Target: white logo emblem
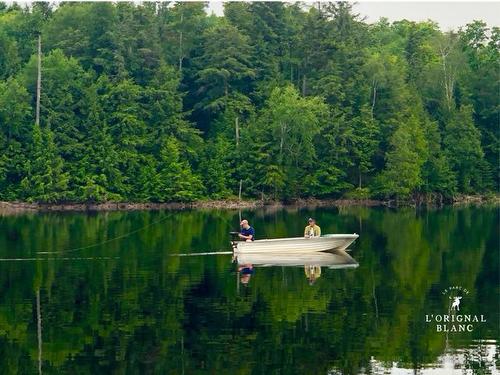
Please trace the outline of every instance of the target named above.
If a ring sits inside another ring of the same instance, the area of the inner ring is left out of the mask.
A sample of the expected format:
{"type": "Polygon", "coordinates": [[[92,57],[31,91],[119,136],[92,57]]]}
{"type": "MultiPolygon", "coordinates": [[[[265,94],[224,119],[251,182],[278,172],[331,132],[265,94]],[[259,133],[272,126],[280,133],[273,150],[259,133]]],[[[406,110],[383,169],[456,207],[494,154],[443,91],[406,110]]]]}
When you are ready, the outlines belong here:
{"type": "Polygon", "coordinates": [[[451,305],[451,310],[454,311],[460,311],[460,300],[463,298],[460,296],[456,296],[452,298],[451,296],[448,298],[453,299],[453,301],[451,305]]]}
{"type": "Polygon", "coordinates": [[[472,314],[468,313],[464,314],[460,313],[460,309],[461,299],[469,294],[468,290],[460,286],[450,286],[442,291],[442,295],[447,296],[450,302],[447,304],[448,310],[446,313],[428,314],[425,315],[425,321],[426,323],[435,325],[436,332],[442,332],[446,333],[451,332],[472,332],[476,324],[485,323],[487,318],[482,314],[472,314]]]}

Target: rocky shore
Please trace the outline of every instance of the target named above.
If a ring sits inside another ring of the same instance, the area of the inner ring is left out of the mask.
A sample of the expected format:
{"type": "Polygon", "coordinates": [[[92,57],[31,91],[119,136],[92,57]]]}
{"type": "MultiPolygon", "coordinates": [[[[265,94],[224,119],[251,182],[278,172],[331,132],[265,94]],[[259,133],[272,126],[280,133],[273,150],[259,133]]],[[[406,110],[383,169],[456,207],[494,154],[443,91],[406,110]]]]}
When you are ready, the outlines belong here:
{"type": "Polygon", "coordinates": [[[149,203],[115,202],[93,203],[53,203],[55,204],[43,203],[11,202],[0,202],[0,211],[89,211],[140,210],[168,210],[197,209],[249,209],[262,207],[309,206],[345,206],[354,205],[371,206],[384,205],[383,201],[367,200],[360,201],[348,200],[298,200],[290,202],[251,200],[211,200],[181,203],[182,202],[149,203]]]}
{"type": "MultiPolygon", "coordinates": [[[[400,206],[418,206],[425,205],[442,206],[444,202],[434,202],[426,200],[414,199],[410,201],[376,200],[328,199],[299,199],[287,202],[275,201],[249,200],[229,200],[207,200],[184,203],[179,202],[157,203],[108,202],[100,203],[39,203],[17,202],[4,202],[0,201],[0,212],[6,214],[11,213],[31,211],[39,211],[43,212],[52,211],[115,211],[119,210],[123,211],[134,210],[171,210],[194,209],[250,209],[264,207],[331,207],[364,206],[368,207],[379,206],[397,207],[400,206]]],[[[463,195],[455,197],[452,201],[447,203],[455,205],[468,204],[482,204],[487,203],[500,204],[500,196],[463,195]]]]}

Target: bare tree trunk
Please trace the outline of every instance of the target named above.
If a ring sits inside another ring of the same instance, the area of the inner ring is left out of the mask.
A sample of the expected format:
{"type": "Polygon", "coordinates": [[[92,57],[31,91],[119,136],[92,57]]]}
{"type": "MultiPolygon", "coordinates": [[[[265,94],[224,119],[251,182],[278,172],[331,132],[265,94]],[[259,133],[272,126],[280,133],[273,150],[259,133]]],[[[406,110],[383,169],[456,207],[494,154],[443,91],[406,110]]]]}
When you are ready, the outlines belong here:
{"type": "MultiPolygon", "coordinates": [[[[183,55],[183,33],[181,28],[181,30],[179,36],[179,71],[182,71],[183,55]]],[[[182,28],[183,19],[183,13],[181,13],[181,26],[182,28]]]]}
{"type": "Polygon", "coordinates": [[[359,165],[358,170],[358,184],[360,185],[358,185],[361,190],[362,187],[362,178],[361,169],[359,165]]]}
{"type": "Polygon", "coordinates": [[[373,91],[372,100],[371,113],[371,117],[373,121],[374,115],[374,109],[376,102],[377,88],[377,84],[375,80],[373,80],[373,91]]]}
{"type": "Polygon", "coordinates": [[[227,108],[228,100],[228,84],[226,80],[224,83],[224,96],[225,108],[227,108]]]}
{"type": "Polygon", "coordinates": [[[283,158],[284,139],[286,128],[286,124],[282,123],[280,125],[281,132],[280,143],[280,148],[279,161],[281,165],[283,158]]]}
{"type": "Polygon", "coordinates": [[[236,143],[236,147],[239,147],[239,120],[238,115],[235,119],[235,129],[236,143]]]}
{"type": "Polygon", "coordinates": [[[303,77],[302,88],[302,96],[306,96],[306,76],[304,73],[303,77]]]}
{"type": "Polygon", "coordinates": [[[37,85],[36,104],[36,118],[35,122],[37,126],[40,124],[40,106],[41,84],[41,34],[39,34],[38,37],[38,65],[37,70],[38,68],[37,79],[37,85]]]}
{"type": "Polygon", "coordinates": [[[443,84],[445,93],[445,99],[448,110],[452,109],[453,100],[453,96],[454,78],[453,73],[447,64],[447,57],[449,53],[446,47],[440,46],[440,51],[442,63],[443,77],[443,84]]]}

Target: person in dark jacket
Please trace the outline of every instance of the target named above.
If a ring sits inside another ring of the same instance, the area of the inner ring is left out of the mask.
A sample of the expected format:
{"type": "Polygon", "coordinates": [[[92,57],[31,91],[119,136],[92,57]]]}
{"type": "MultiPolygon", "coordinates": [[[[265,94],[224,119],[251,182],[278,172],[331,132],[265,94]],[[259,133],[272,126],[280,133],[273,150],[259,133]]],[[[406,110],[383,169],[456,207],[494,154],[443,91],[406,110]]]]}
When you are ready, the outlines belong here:
{"type": "Polygon", "coordinates": [[[250,226],[248,220],[245,219],[241,221],[240,225],[241,229],[238,237],[248,242],[254,241],[255,239],[255,233],[254,228],[250,226]]]}

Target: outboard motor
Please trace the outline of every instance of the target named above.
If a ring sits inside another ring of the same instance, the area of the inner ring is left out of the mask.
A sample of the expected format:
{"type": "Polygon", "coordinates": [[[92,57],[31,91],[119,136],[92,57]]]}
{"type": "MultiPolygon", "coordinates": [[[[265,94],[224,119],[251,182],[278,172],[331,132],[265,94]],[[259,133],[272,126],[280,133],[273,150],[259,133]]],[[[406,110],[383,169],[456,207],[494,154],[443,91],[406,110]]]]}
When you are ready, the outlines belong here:
{"type": "Polygon", "coordinates": [[[239,232],[230,231],[229,233],[231,237],[231,244],[233,251],[236,250],[237,246],[237,242],[240,240],[238,234],[239,236],[239,232]]]}

